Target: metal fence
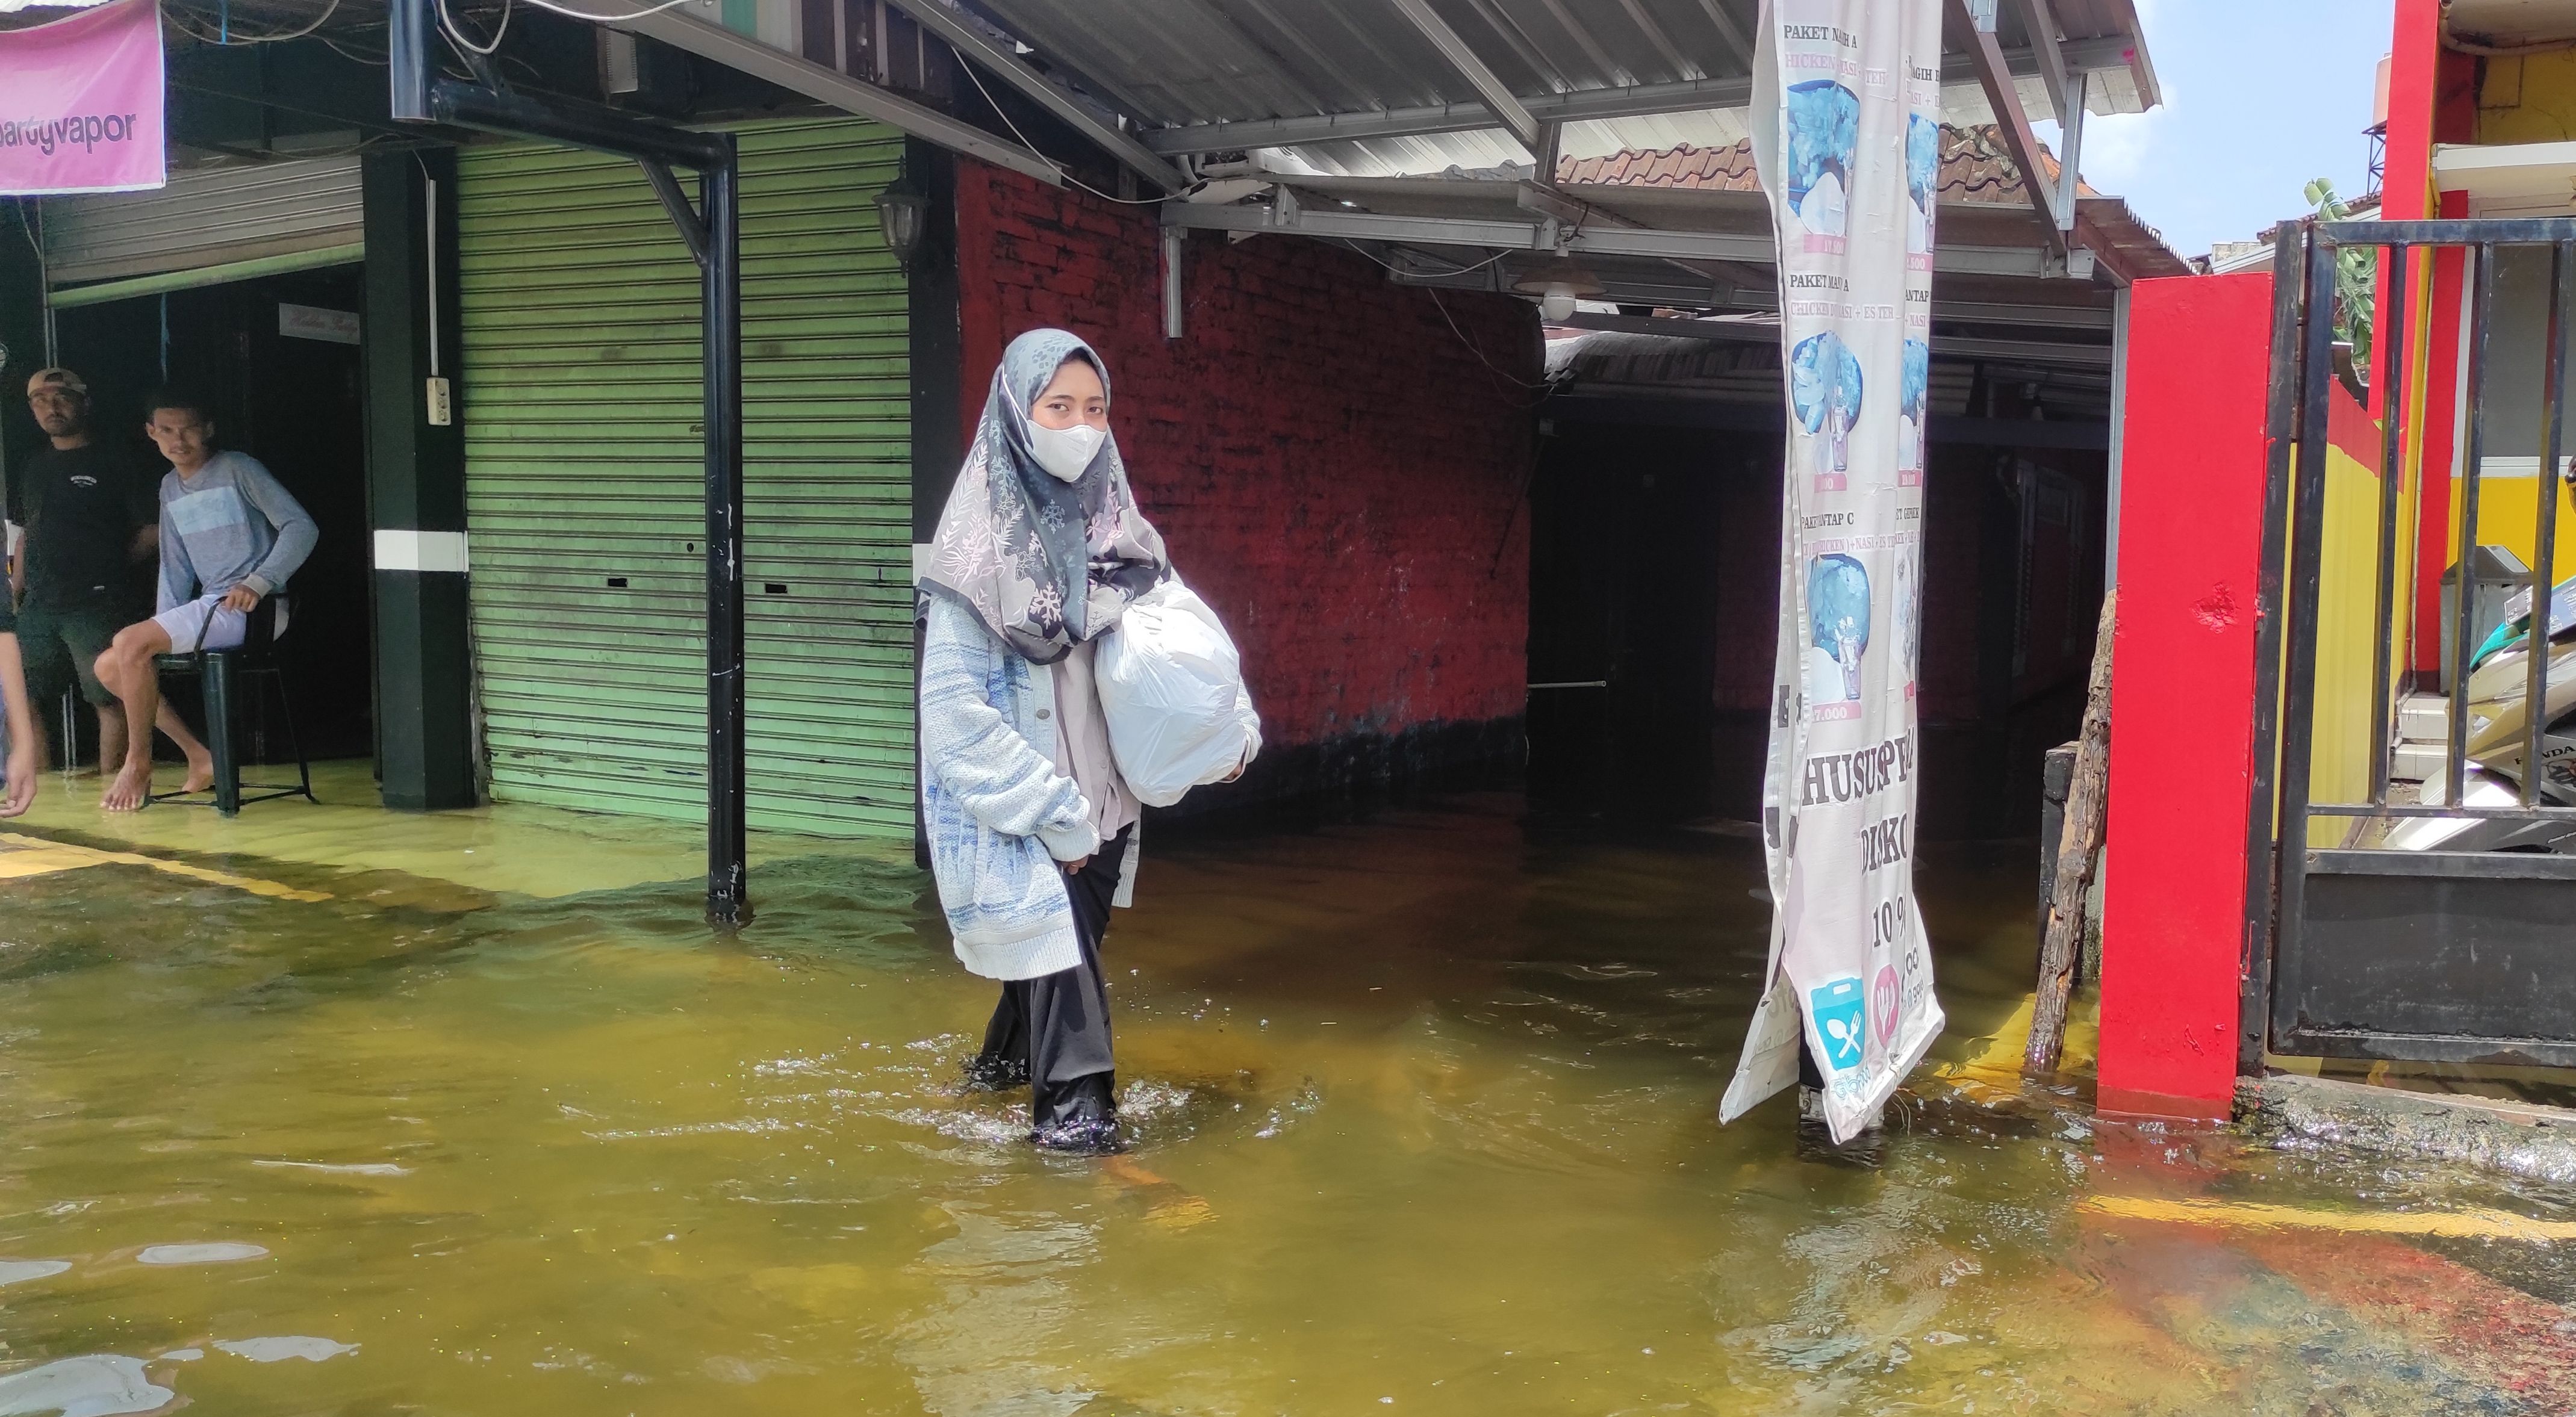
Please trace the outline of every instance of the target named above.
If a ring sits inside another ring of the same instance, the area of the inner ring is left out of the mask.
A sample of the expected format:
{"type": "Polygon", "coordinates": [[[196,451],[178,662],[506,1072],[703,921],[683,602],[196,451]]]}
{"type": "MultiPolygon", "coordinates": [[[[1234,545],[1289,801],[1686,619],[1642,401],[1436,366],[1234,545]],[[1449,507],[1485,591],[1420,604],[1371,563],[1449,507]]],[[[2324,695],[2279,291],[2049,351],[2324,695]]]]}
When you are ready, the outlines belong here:
{"type": "Polygon", "coordinates": [[[2240,1065],[2253,1071],[2263,1054],[2576,1066],[2576,854],[2576,756],[2549,775],[2549,644],[2567,607],[2553,608],[2568,317],[2576,307],[2576,219],[2309,223],[2283,230],[2277,249],[2270,400],[2240,1065]],[[2374,467],[2375,538],[2364,587],[2347,561],[2328,578],[2329,432],[2338,378],[2334,316],[2339,255],[2377,250],[2391,319],[2378,333],[2386,382],[2374,467]],[[2522,732],[2512,742],[2510,649],[2481,651],[2474,584],[2497,370],[2526,374],[2537,361],[2537,469],[2531,564],[2522,577],[2536,627],[2521,655],[2522,732]],[[2448,714],[2438,766],[2419,792],[2391,786],[2400,702],[2419,683],[2414,545],[2401,545],[2419,480],[2451,479],[2457,527],[2448,552],[2460,579],[2442,639],[2448,714]],[[2459,317],[2415,296],[2418,275],[2455,260],[2466,296],[2456,470],[2424,460],[2409,365],[2431,321],[2459,317]],[[2319,693],[2320,625],[2329,612],[2346,618],[2366,595],[2370,603],[2367,731],[2350,745],[2368,756],[2366,775],[2341,762],[2337,776],[2367,778],[2361,800],[2317,800],[2320,710],[2346,715],[2359,698],[2348,679],[2319,693]],[[2518,251],[2548,262],[2545,331],[2535,348],[2503,348],[2497,339],[2499,270],[2518,251]]]}

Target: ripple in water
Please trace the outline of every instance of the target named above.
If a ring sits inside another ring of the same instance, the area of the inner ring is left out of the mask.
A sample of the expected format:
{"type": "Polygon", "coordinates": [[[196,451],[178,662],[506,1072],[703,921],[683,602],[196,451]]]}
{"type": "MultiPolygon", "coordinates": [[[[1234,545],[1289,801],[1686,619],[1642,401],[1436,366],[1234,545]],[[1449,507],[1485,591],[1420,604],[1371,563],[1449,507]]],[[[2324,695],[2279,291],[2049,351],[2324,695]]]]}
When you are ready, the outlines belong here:
{"type": "Polygon", "coordinates": [[[31,1261],[8,1260],[0,1262],[0,1286],[49,1277],[68,1271],[72,1266],[67,1262],[50,1260],[31,1261]]]}
{"type": "Polygon", "coordinates": [[[218,1350],[256,1362],[265,1363],[297,1359],[319,1363],[340,1355],[357,1351],[358,1345],[346,1344],[315,1336],[275,1336],[235,1340],[218,1340],[212,1345],[218,1350]]]}
{"type": "Polygon", "coordinates": [[[410,1169],[394,1163],[368,1163],[334,1164],[286,1160],[258,1159],[251,1164],[262,1168],[295,1170],[325,1174],[383,1177],[397,1177],[409,1175],[410,1169]]]}
{"type": "Polygon", "coordinates": [[[100,1354],[62,1359],[0,1378],[0,1417],[32,1417],[36,1414],[58,1414],[62,1417],[117,1417],[156,1411],[176,1397],[173,1390],[150,1383],[141,1360],[122,1355],[100,1354]]]}
{"type": "Polygon", "coordinates": [[[237,1242],[157,1245],[145,1248],[136,1257],[144,1265],[175,1266],[235,1262],[266,1257],[270,1252],[263,1246],[237,1242]]]}

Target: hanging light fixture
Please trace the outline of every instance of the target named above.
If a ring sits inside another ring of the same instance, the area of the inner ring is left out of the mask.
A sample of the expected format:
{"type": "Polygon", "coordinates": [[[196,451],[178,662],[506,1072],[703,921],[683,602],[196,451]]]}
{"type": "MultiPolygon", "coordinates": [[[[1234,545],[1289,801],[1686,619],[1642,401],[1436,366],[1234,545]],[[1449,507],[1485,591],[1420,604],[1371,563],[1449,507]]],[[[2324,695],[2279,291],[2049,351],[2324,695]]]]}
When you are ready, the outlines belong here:
{"type": "Polygon", "coordinates": [[[1512,285],[1515,292],[1538,296],[1541,315],[1549,322],[1561,321],[1574,314],[1577,299],[1595,297],[1604,293],[1604,288],[1596,278],[1569,257],[1561,254],[1523,275],[1512,285]]]}
{"type": "Polygon", "coordinates": [[[921,251],[928,224],[929,198],[913,181],[907,166],[900,172],[896,181],[877,195],[875,205],[880,219],[881,235],[888,249],[908,272],[921,251]]]}

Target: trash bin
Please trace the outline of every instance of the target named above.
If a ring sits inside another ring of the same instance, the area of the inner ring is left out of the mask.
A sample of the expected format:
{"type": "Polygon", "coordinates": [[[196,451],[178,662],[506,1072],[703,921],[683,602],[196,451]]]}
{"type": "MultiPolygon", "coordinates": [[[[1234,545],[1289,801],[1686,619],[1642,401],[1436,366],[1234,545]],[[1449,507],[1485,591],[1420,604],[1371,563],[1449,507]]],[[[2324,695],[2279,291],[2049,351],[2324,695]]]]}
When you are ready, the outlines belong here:
{"type": "MultiPolygon", "coordinates": [[[[2468,647],[2472,652],[2504,620],[2503,605],[2511,595],[2529,588],[2529,569],[2509,548],[2496,545],[2479,545],[2471,556],[2471,639],[2468,647]]],[[[2459,648],[2456,644],[2460,569],[2456,563],[2444,572],[2441,583],[2441,690],[2450,692],[2459,648]]]]}

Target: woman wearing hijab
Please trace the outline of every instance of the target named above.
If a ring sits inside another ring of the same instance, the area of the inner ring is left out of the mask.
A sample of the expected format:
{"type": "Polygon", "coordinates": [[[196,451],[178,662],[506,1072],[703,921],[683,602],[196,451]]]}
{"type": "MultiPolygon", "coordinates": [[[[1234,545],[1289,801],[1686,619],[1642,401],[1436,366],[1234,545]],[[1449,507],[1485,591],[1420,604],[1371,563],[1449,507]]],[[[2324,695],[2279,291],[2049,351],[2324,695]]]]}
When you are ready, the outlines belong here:
{"type": "Polygon", "coordinates": [[[921,576],[924,647],[920,676],[923,805],[933,867],[959,959],[969,971],[1003,984],[981,1053],[967,1066],[970,1086],[1033,1088],[1033,1141],[1044,1148],[1093,1153],[1118,1150],[1111,1039],[1099,949],[1112,904],[1129,903],[1140,808],[1117,772],[1093,678],[1095,644],[1134,600],[1170,575],[1162,539],[1137,510],[1108,421],[1109,379],[1099,354],[1072,333],[1044,328],[1021,335],[1007,347],[921,576]]]}

